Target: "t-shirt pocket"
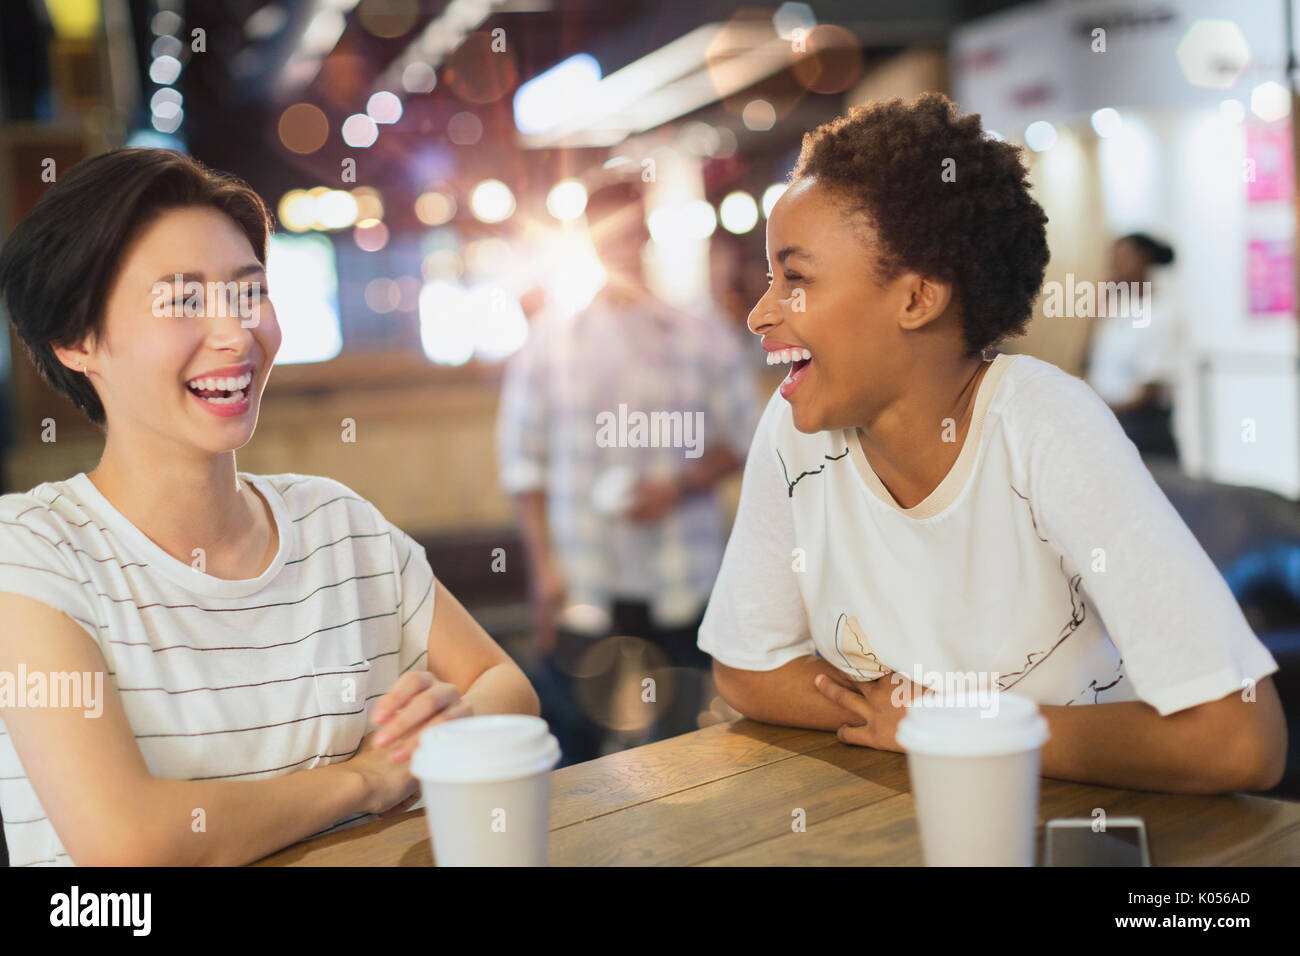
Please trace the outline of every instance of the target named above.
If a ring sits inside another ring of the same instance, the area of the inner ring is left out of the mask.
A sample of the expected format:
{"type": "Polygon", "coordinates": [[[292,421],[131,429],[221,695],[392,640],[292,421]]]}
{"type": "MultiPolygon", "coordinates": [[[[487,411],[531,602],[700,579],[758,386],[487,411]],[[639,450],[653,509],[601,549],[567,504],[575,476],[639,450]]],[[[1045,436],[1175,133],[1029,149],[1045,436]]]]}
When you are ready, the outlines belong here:
{"type": "Polygon", "coordinates": [[[372,686],[370,661],[328,665],[317,664],[313,668],[313,679],[319,718],[318,744],[321,757],[313,766],[327,764],[347,759],[356,751],[366,730],[370,696],[379,694],[372,686]]]}

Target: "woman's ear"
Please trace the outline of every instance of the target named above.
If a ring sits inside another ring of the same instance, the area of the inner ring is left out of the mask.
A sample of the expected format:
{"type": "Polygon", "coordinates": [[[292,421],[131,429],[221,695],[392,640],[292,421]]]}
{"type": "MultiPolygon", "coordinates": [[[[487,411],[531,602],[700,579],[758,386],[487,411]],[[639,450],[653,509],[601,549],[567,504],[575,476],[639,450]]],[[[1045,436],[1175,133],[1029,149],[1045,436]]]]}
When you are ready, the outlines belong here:
{"type": "Polygon", "coordinates": [[[907,296],[900,325],[904,330],[913,331],[923,327],[943,314],[947,309],[952,299],[952,284],[915,274],[907,277],[904,290],[907,296]]]}
{"type": "Polygon", "coordinates": [[[88,347],[88,342],[84,341],[71,346],[53,346],[52,350],[58,360],[68,368],[77,373],[85,373],[91,356],[91,351],[88,347]]]}

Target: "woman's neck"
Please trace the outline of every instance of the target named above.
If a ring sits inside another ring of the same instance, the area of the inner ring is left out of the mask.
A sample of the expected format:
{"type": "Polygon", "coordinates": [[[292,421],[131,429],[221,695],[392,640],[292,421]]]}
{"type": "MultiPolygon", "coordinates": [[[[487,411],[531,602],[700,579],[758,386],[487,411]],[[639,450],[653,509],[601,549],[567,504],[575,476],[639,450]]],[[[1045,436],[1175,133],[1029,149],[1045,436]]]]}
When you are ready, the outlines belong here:
{"type": "Polygon", "coordinates": [[[141,442],[128,442],[110,432],[101,461],[88,475],[99,491],[122,515],[171,556],[192,565],[195,549],[203,549],[206,565],[238,566],[246,563],[250,555],[260,556],[266,548],[266,535],[275,536],[274,523],[264,516],[259,497],[237,477],[234,451],[211,455],[177,455],[174,448],[163,454],[141,442]]]}
{"type": "Polygon", "coordinates": [[[863,451],[876,474],[902,507],[911,507],[927,498],[948,474],[964,446],[969,429],[980,384],[992,363],[979,358],[962,358],[937,369],[928,362],[929,374],[909,377],[911,382],[926,381],[923,386],[909,385],[897,401],[888,405],[867,425],[858,427],[857,433],[863,451]]]}

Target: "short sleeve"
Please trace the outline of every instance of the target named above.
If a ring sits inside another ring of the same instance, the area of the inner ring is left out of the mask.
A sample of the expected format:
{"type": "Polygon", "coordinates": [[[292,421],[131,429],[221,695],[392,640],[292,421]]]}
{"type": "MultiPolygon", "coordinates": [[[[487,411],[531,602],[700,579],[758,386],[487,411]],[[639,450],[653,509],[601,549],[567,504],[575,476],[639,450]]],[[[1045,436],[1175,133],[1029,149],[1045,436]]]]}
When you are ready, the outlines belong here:
{"type": "Polygon", "coordinates": [[[427,669],[428,638],[434,614],[435,596],[435,578],[423,546],[385,518],[385,526],[389,530],[395,564],[399,595],[398,612],[402,630],[401,647],[399,655],[399,674],[411,669],[427,669]]]}
{"type": "Polygon", "coordinates": [[[542,374],[544,368],[543,321],[537,321],[530,329],[529,341],[507,363],[502,386],[496,429],[500,485],[507,494],[517,494],[542,488],[545,484],[547,408],[547,388],[542,374]]]}
{"type": "Polygon", "coordinates": [[[83,577],[70,552],[71,544],[61,539],[55,524],[44,517],[47,508],[24,494],[0,498],[0,592],[19,594],[36,600],[64,614],[81,625],[93,638],[99,635],[93,595],[86,590],[92,583],[83,577]]]}
{"type": "Polygon", "coordinates": [[[792,565],[795,534],[790,499],[780,477],[771,432],[786,403],[776,393],[759,422],[746,462],[737,515],[699,633],[698,646],[724,665],[742,670],[769,671],[815,652],[805,608],[792,565]]]}
{"type": "Polygon", "coordinates": [[[1226,696],[1278,670],[1276,661],[1251,630],[1225,581],[1154,480],[1134,446],[1104,402],[1080,380],[1064,375],[1040,378],[1022,399],[1021,408],[1032,408],[1033,434],[1025,434],[1028,495],[1038,531],[1082,577],[1082,584],[1118,652],[1137,696],[1164,715],[1226,696]]]}

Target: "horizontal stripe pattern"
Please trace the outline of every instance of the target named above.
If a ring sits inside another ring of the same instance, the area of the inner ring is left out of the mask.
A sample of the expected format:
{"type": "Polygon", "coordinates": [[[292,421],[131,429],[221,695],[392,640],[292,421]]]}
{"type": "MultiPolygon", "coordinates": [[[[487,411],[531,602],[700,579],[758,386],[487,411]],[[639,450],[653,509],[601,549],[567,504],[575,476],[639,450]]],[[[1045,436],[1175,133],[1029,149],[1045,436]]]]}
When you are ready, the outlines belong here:
{"type": "MultiPolygon", "coordinates": [[[[94,638],[107,664],[104,691],[117,694],[150,772],[159,777],[208,781],[261,779],[346,760],[355,753],[366,730],[370,709],[402,672],[427,662],[427,636],[433,613],[434,576],[422,548],[359,495],[338,482],[321,477],[285,474],[246,476],[271,504],[282,541],[276,560],[255,589],[191,572],[131,527],[82,475],[0,498],[0,591],[26,595],[66,614],[94,638]]],[[[10,736],[0,719],[0,806],[12,866],[72,864],[25,773],[10,736]]],[[[321,833],[366,818],[354,814],[321,833]]]]}

